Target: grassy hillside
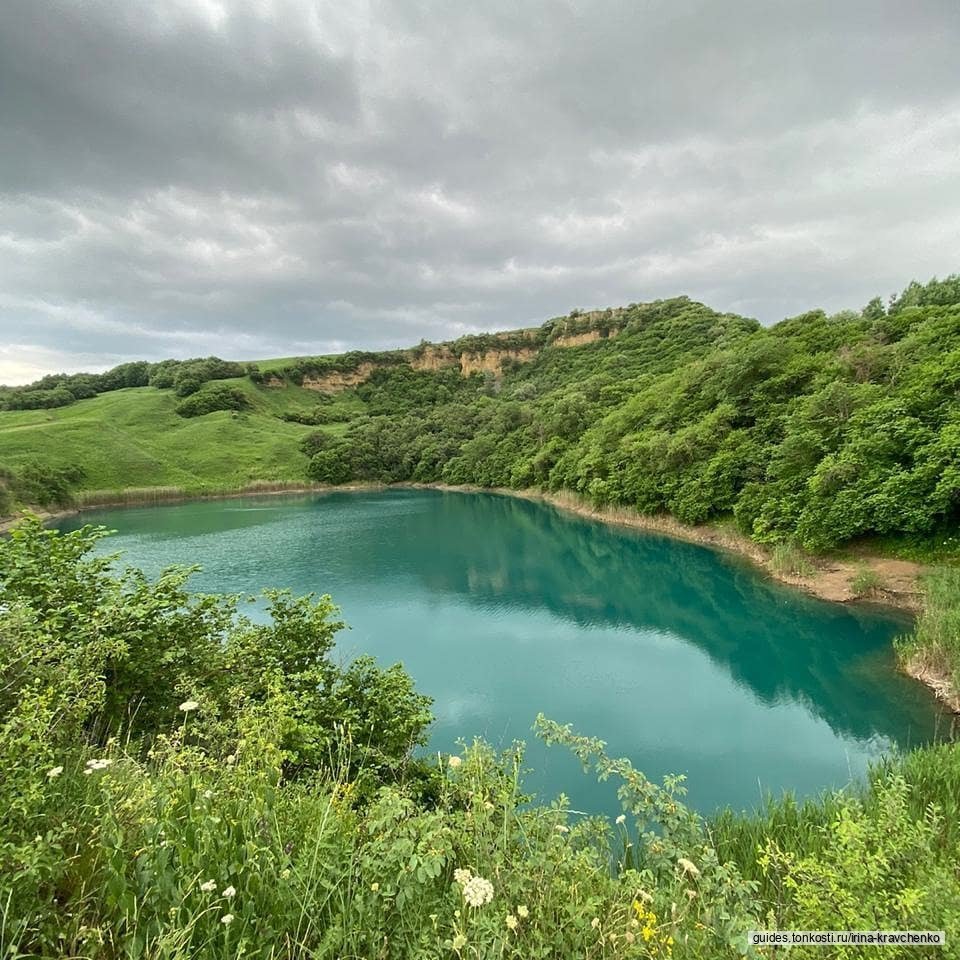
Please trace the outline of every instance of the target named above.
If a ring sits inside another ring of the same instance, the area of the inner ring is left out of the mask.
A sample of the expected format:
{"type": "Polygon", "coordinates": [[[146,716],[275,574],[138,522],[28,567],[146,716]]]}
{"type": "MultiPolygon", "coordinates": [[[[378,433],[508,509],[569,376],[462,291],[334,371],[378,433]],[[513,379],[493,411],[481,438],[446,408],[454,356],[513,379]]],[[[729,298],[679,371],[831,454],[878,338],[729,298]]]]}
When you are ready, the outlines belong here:
{"type": "Polygon", "coordinates": [[[81,465],[85,474],[79,488],[90,490],[176,485],[192,490],[210,486],[241,484],[257,480],[304,481],[307,462],[297,443],[310,428],[278,419],[279,414],[293,410],[309,411],[316,405],[316,395],[292,384],[280,389],[260,387],[245,379],[228,381],[249,397],[249,411],[216,411],[192,419],[176,415],[177,398],[172,391],[148,387],[125,388],[55,409],[0,412],[0,461],[15,470],[34,460],[54,466],[81,465]]]}

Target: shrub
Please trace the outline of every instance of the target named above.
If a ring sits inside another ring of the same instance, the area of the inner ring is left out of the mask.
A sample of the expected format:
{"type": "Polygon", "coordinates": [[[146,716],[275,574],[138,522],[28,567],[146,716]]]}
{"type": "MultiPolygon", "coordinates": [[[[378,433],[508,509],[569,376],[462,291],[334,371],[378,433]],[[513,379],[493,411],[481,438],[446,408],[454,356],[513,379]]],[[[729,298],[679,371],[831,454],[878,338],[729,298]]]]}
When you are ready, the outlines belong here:
{"type": "Polygon", "coordinates": [[[212,412],[222,410],[244,410],[250,408],[250,402],[248,398],[240,388],[223,384],[212,384],[201,388],[177,404],[175,411],[179,416],[187,418],[203,415],[212,412]]]}

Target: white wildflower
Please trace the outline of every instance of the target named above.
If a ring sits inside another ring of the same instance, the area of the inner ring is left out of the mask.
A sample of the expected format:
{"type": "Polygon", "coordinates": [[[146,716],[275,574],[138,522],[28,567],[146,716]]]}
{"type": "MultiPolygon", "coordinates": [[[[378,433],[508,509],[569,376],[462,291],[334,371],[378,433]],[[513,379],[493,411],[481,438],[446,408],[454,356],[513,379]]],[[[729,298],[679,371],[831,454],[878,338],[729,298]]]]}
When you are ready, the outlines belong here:
{"type": "Polygon", "coordinates": [[[459,868],[454,871],[454,879],[461,887],[467,884],[472,877],[472,872],[466,868],[459,868]]]}
{"type": "Polygon", "coordinates": [[[194,700],[186,700],[179,705],[179,709],[183,712],[187,713],[195,711],[199,708],[199,703],[194,700]]]}
{"type": "Polygon", "coordinates": [[[453,937],[452,946],[453,950],[459,953],[467,944],[467,938],[463,933],[458,933],[453,937]]]}
{"type": "Polygon", "coordinates": [[[217,886],[216,880],[211,879],[201,884],[200,885],[200,890],[204,892],[211,892],[215,890],[217,886]]]}
{"type": "Polygon", "coordinates": [[[450,756],[448,760],[448,765],[450,769],[455,770],[461,767],[463,762],[461,757],[457,756],[450,756]]]}
{"type": "Polygon", "coordinates": [[[490,881],[478,876],[475,876],[470,878],[463,887],[463,896],[468,905],[478,908],[492,901],[494,893],[494,888],[490,881]]]}
{"type": "Polygon", "coordinates": [[[100,759],[91,759],[86,762],[86,766],[89,770],[98,771],[106,768],[112,765],[114,761],[108,758],[104,758],[100,759]]]}
{"type": "Polygon", "coordinates": [[[596,930],[600,928],[601,922],[598,917],[594,917],[591,921],[591,927],[596,930]]]}
{"type": "Polygon", "coordinates": [[[623,825],[626,820],[625,814],[622,814],[617,817],[615,821],[617,825],[623,825]]]}
{"type": "Polygon", "coordinates": [[[516,930],[519,922],[516,916],[508,914],[505,920],[506,926],[512,931],[516,930]]]}
{"type": "Polygon", "coordinates": [[[228,925],[234,921],[234,915],[229,913],[222,916],[220,923],[228,925]]]}
{"type": "Polygon", "coordinates": [[[230,885],[222,891],[222,896],[229,899],[236,895],[236,888],[230,885]]]}
{"type": "Polygon", "coordinates": [[[556,832],[563,833],[569,833],[569,828],[562,824],[557,824],[554,828],[556,832]]]}
{"type": "Polygon", "coordinates": [[[518,916],[522,919],[526,919],[529,915],[529,911],[526,905],[521,904],[516,908],[516,912],[518,916]]]}
{"type": "Polygon", "coordinates": [[[235,755],[231,754],[226,757],[226,761],[227,765],[233,765],[236,761],[235,755]]]}
{"type": "Polygon", "coordinates": [[[208,800],[212,799],[213,795],[213,790],[208,789],[203,792],[203,797],[208,800]]]}
{"type": "Polygon", "coordinates": [[[46,775],[48,779],[53,779],[59,776],[63,773],[64,767],[62,766],[56,766],[48,771],[46,775]]]}
{"type": "Polygon", "coordinates": [[[700,875],[699,869],[688,859],[680,857],[677,862],[678,866],[683,870],[683,872],[695,878],[700,875]]]}

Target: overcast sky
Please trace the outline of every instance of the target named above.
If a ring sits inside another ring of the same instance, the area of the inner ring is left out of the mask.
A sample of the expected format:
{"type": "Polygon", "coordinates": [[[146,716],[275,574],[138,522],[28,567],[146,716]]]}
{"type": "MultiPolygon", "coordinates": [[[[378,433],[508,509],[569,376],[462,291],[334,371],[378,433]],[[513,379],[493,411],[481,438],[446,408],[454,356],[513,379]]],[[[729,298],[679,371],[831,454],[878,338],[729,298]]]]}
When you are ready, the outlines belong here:
{"type": "Polygon", "coordinates": [[[917,279],[960,271],[960,7],[957,0],[676,0],[357,2],[333,0],[1,0],[0,16],[0,381],[23,382],[49,371],[103,368],[128,359],[209,355],[249,358],[396,346],[530,324],[570,311],[683,294],[769,322],[813,307],[854,308],[917,279]]]}

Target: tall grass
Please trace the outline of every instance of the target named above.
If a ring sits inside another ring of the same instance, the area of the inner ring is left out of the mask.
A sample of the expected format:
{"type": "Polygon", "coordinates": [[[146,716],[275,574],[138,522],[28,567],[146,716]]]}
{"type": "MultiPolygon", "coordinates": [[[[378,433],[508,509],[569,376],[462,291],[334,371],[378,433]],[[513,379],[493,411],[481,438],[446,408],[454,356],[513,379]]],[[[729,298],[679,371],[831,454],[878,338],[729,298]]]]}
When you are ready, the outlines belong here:
{"type": "Polygon", "coordinates": [[[242,484],[214,484],[199,486],[178,486],[174,485],[126,488],[117,490],[103,490],[81,491],[75,497],[76,505],[81,508],[143,504],[153,504],[188,499],[219,498],[274,493],[310,491],[329,489],[327,486],[306,481],[280,481],[261,480],[242,484]]]}
{"type": "Polygon", "coordinates": [[[905,669],[913,675],[922,677],[938,689],[940,696],[956,710],[960,710],[960,567],[939,567],[924,577],[925,602],[913,634],[896,640],[898,656],[905,669]]]}

